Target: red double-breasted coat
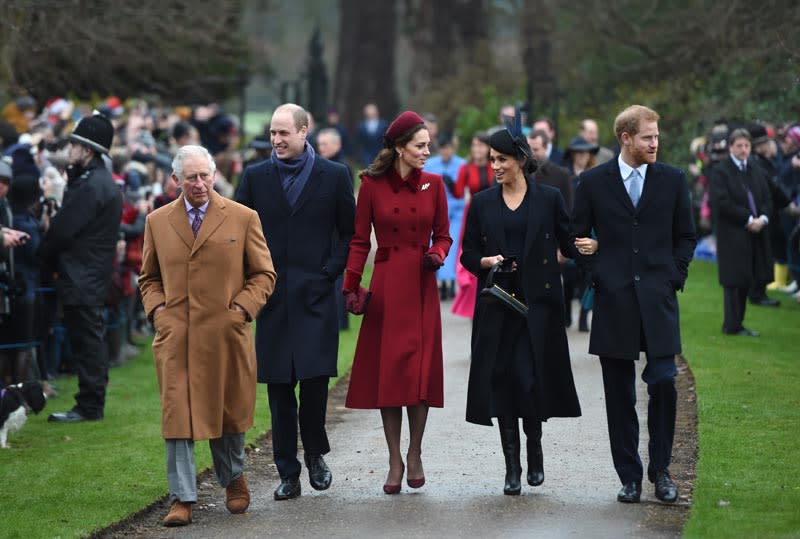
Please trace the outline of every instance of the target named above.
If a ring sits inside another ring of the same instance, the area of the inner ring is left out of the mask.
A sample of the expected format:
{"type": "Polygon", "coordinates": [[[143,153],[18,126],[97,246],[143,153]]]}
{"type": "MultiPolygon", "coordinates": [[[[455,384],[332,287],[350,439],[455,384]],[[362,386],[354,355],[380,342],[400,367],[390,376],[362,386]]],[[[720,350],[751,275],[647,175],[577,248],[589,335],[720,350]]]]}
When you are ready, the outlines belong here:
{"type": "Polygon", "coordinates": [[[373,226],[378,245],[370,288],[372,295],[364,316],[357,345],[346,403],[349,408],[377,408],[406,406],[424,403],[434,407],[443,407],[443,377],[440,306],[435,271],[424,270],[423,258],[426,253],[435,253],[445,259],[451,246],[446,196],[441,176],[415,170],[403,181],[392,166],[384,176],[375,178],[363,176],[356,209],[355,232],[350,244],[344,288],[352,291],[359,286],[363,270],[371,245],[370,234],[373,226]]]}

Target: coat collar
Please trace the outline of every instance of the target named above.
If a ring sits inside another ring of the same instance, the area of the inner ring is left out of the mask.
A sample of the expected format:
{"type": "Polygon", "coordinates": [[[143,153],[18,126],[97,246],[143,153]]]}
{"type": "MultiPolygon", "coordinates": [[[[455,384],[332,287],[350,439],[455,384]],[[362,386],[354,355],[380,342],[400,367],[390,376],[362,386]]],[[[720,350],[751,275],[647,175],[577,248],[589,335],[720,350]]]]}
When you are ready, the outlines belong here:
{"type": "Polygon", "coordinates": [[[605,164],[607,173],[606,178],[608,191],[622,202],[631,213],[638,214],[650,201],[655,195],[657,179],[659,168],[659,163],[648,164],[642,192],[638,205],[634,208],[623,182],[619,165],[616,159],[612,159],[605,164]]]}
{"type": "Polygon", "coordinates": [[[413,169],[405,180],[402,178],[393,166],[390,166],[386,173],[386,176],[394,192],[399,194],[401,188],[405,187],[415,193],[419,191],[421,182],[422,171],[419,169],[413,169]]]}
{"type": "Polygon", "coordinates": [[[226,205],[226,199],[212,190],[208,207],[197,237],[193,236],[185,208],[184,195],[172,202],[168,220],[173,228],[184,243],[189,248],[193,254],[197,251],[221,224],[227,216],[226,205]]]}

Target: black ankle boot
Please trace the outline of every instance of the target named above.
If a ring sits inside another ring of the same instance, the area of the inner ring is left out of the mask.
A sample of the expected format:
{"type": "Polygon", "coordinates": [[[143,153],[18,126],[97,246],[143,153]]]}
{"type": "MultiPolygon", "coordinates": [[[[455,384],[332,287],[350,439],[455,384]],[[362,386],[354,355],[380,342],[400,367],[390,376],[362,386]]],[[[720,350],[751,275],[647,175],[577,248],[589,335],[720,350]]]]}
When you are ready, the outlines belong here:
{"type": "Polygon", "coordinates": [[[579,332],[588,332],[590,331],[587,318],[588,316],[588,310],[581,308],[579,316],[579,332]]]}
{"type": "Polygon", "coordinates": [[[543,459],[541,440],[542,433],[541,422],[537,420],[523,420],[527,440],[526,444],[527,448],[527,458],[528,464],[527,481],[530,486],[539,486],[544,482],[543,459]]]}
{"type": "Polygon", "coordinates": [[[506,465],[506,471],[505,482],[503,491],[505,495],[519,495],[521,491],[521,480],[520,445],[518,420],[515,418],[511,419],[498,420],[501,438],[501,443],[506,465]]]}

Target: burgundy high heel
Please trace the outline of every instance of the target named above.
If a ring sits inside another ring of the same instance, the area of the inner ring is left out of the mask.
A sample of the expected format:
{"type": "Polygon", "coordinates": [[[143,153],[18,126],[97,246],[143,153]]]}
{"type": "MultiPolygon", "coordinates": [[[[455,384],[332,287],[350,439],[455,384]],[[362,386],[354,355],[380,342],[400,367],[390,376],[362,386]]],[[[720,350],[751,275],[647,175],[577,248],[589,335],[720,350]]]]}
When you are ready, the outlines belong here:
{"type": "MultiPolygon", "coordinates": [[[[425,477],[423,473],[423,476],[419,478],[413,479],[409,477],[407,477],[407,483],[410,488],[417,489],[422,487],[425,483],[425,477]]],[[[420,459],[420,463],[421,465],[421,461],[420,459]]]]}
{"type": "Polygon", "coordinates": [[[405,466],[403,466],[400,482],[399,484],[389,484],[387,483],[383,485],[383,489],[384,493],[388,495],[392,495],[400,493],[402,484],[402,477],[404,474],[405,466]]]}
{"type": "Polygon", "coordinates": [[[412,488],[417,489],[422,487],[425,483],[425,478],[423,475],[423,477],[416,479],[407,478],[407,483],[410,488],[412,488]]]}

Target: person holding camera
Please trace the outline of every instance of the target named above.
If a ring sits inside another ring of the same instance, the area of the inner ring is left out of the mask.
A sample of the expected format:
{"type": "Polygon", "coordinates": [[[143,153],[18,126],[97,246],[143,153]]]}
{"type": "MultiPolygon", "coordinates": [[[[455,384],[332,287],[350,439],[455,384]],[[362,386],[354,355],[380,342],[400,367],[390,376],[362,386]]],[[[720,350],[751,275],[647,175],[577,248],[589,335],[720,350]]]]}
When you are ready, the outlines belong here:
{"type": "Polygon", "coordinates": [[[581,412],[572,374],[565,326],[560,269],[557,258],[558,248],[566,256],[576,259],[579,255],[571,237],[568,214],[558,189],[535,182],[531,176],[538,166],[522,133],[503,128],[490,137],[490,160],[497,185],[475,195],[468,210],[460,260],[463,266],[494,289],[486,288],[479,293],[473,326],[472,357],[467,394],[466,420],[471,423],[492,426],[492,419],[497,417],[506,469],[504,495],[519,495],[521,490],[519,418],[527,438],[527,484],[538,487],[544,480],[541,422],[553,417],[579,417],[581,412]]]}
{"type": "Polygon", "coordinates": [[[40,373],[35,358],[35,308],[36,290],[40,282],[38,261],[35,254],[40,241],[40,224],[34,213],[41,193],[39,186],[39,178],[31,174],[24,173],[16,175],[12,181],[8,197],[13,217],[13,225],[15,229],[25,233],[28,238],[13,250],[14,267],[12,277],[11,316],[8,324],[3,324],[3,344],[12,344],[16,347],[12,378],[14,383],[41,380],[45,373],[40,373]]]}

